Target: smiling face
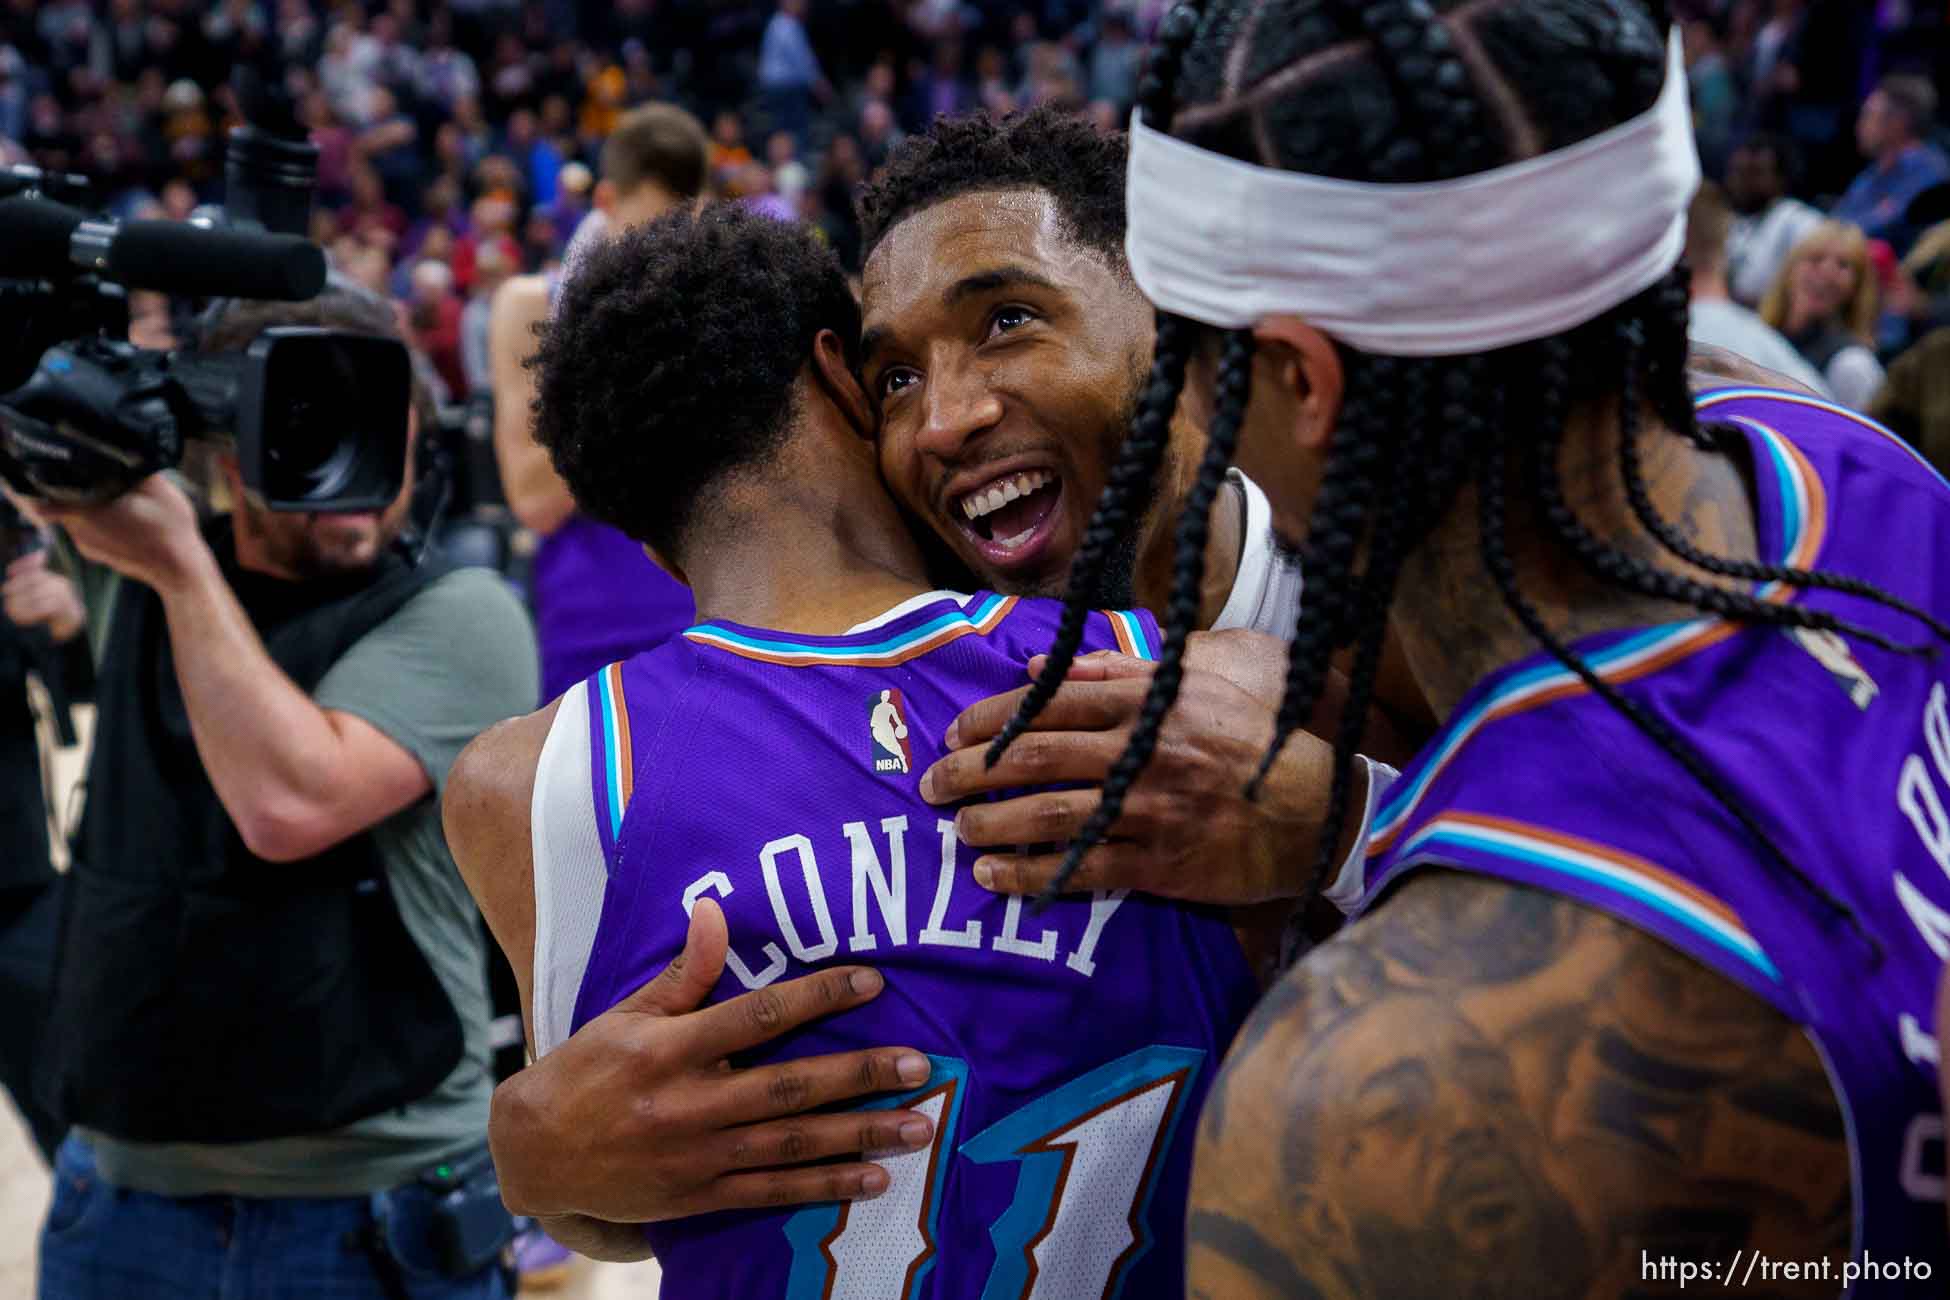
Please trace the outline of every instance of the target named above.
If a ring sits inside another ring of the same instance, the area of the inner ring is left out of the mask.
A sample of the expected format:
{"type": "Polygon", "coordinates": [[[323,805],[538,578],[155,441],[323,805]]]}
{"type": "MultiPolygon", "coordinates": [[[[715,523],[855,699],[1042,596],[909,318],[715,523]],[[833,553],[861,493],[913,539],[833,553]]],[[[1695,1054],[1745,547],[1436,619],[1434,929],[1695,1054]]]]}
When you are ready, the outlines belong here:
{"type": "Polygon", "coordinates": [[[1125,438],[1149,361],[1155,318],[1123,270],[1067,233],[1053,199],[1043,191],[1019,189],[959,195],[902,219],[875,249],[864,270],[864,375],[881,415],[879,451],[883,475],[902,504],[932,527],[983,583],[1002,591],[1059,596],[1118,447],[1125,438]]]}
{"type": "Polygon", "coordinates": [[[1821,320],[1843,312],[1855,294],[1861,270],[1854,252],[1847,241],[1835,237],[1809,241],[1810,246],[1799,251],[1790,274],[1790,292],[1796,314],[1808,320],[1821,320]]]}

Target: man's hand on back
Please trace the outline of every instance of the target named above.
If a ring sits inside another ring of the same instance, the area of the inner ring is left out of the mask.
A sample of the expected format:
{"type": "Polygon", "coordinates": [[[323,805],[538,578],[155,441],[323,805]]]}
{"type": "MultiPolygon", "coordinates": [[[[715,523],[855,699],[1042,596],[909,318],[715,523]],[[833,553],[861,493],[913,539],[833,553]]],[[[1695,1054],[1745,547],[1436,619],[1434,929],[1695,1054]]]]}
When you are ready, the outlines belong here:
{"type": "Polygon", "coordinates": [[[588,1022],[554,1051],[502,1084],[495,1095],[489,1134],[504,1200],[514,1212],[548,1218],[569,1214],[616,1223],[650,1222],[721,1210],[872,1197],[887,1189],[886,1171],[858,1160],[859,1153],[894,1153],[927,1145],[932,1125],[918,1113],[891,1109],[814,1115],[805,1112],[872,1093],[902,1091],[927,1082],[927,1058],[909,1049],[888,1048],[801,1059],[750,1069],[734,1069],[728,1059],[808,1022],[870,1001],[883,987],[880,975],[864,968],[839,968],[784,982],[697,1011],[723,970],[728,936],[717,904],[704,898],[696,906],[684,951],[664,972],[617,1006],[588,1022]]]}
{"type": "MultiPolygon", "coordinates": [[[[1110,839],[1088,852],[1070,887],[1078,891],[1129,887],[1162,897],[1236,906],[1298,896],[1312,871],[1331,776],[1332,748],[1305,731],[1292,736],[1254,803],[1243,791],[1273,735],[1286,651],[1275,639],[1251,633],[1223,633],[1193,638],[1178,702],[1165,721],[1153,759],[1129,794],[1110,839]]],[[[930,803],[951,804],[984,793],[1077,782],[1099,787],[1127,743],[1151,681],[1152,664],[1106,653],[1082,658],[1039,718],[993,769],[984,768],[986,747],[1020,705],[1022,690],[973,704],[949,727],[947,754],[924,775],[921,790],[930,803]]],[[[967,805],[957,815],[958,834],[969,845],[994,850],[976,861],[976,878],[998,893],[1038,893],[1055,876],[1067,844],[1101,801],[1097,788],[1040,792],[967,805]],[[1026,845],[1050,846],[1046,852],[1021,852],[1026,845]]]]}

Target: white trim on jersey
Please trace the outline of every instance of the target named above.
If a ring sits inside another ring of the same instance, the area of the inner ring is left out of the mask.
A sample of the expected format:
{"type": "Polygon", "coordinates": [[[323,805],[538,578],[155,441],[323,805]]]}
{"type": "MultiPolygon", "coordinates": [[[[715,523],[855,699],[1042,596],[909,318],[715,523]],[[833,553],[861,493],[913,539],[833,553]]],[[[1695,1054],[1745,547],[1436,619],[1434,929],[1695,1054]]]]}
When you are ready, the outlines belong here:
{"type": "Polygon", "coordinates": [[[596,819],[587,682],[578,682],[563,694],[537,765],[531,809],[535,929],[532,980],[535,1056],[539,1058],[567,1039],[601,915],[608,873],[596,819]]]}

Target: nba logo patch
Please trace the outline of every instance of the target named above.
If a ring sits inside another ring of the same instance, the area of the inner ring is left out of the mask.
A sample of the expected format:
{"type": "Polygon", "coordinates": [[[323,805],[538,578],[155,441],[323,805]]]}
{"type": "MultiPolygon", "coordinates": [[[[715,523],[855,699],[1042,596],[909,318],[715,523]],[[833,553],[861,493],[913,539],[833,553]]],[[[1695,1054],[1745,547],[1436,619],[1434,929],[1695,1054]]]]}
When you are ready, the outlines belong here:
{"type": "Polygon", "coordinates": [[[882,689],[869,698],[870,765],[875,773],[892,774],[906,774],[911,771],[912,759],[908,726],[901,692],[897,689],[882,689]]]}

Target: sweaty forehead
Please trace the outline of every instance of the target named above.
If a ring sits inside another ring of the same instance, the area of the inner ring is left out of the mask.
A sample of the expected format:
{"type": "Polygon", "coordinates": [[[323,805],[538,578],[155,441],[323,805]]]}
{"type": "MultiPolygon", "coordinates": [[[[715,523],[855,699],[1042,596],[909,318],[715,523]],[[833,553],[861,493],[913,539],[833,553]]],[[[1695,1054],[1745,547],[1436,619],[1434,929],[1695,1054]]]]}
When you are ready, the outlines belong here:
{"type": "Polygon", "coordinates": [[[1089,294],[1115,287],[1120,278],[1101,254],[1085,246],[1067,232],[1054,197],[1039,189],[1020,188],[960,194],[912,213],[888,231],[864,265],[862,287],[863,311],[867,328],[887,327],[919,306],[939,306],[949,288],[968,276],[1013,267],[1031,272],[1072,293],[1089,294]]]}

